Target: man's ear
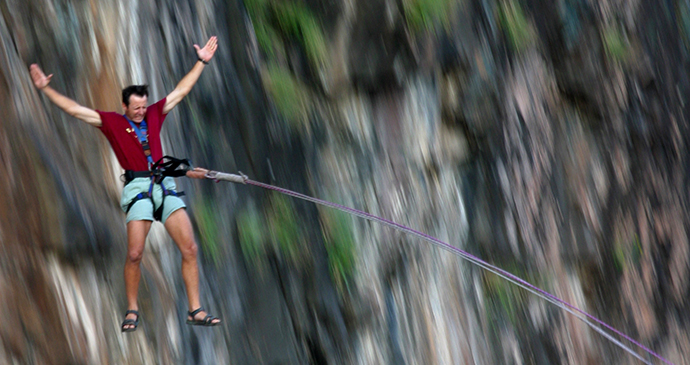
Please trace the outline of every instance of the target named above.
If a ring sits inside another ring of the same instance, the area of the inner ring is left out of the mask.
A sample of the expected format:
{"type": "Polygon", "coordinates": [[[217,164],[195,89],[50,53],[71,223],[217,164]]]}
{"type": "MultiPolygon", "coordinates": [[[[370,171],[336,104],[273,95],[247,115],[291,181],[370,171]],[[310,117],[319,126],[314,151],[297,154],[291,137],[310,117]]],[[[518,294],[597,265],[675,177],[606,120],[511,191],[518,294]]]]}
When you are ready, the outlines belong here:
{"type": "Polygon", "coordinates": [[[124,103],[122,103],[123,112],[124,111],[128,110],[127,109],[127,105],[124,103]]]}

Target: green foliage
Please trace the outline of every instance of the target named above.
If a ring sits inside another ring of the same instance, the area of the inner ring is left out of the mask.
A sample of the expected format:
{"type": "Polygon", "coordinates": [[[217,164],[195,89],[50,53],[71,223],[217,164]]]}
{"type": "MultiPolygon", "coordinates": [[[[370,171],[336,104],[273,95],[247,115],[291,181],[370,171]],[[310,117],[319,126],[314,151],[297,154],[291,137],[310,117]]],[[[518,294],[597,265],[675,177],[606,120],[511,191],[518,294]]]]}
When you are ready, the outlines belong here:
{"type": "Polygon", "coordinates": [[[267,214],[270,227],[270,232],[272,241],[277,244],[278,249],[282,256],[288,261],[299,266],[304,261],[303,258],[307,253],[307,249],[300,224],[295,214],[295,210],[291,200],[284,196],[275,194],[271,198],[269,211],[267,214]]]}
{"type": "Polygon", "coordinates": [[[263,261],[266,251],[266,246],[265,221],[263,216],[257,210],[252,206],[238,215],[237,223],[241,250],[245,260],[256,267],[262,267],[263,261]]]}
{"type": "Polygon", "coordinates": [[[220,261],[220,249],[218,245],[218,225],[215,213],[214,215],[215,208],[214,204],[209,200],[205,200],[202,204],[198,205],[195,210],[195,217],[200,235],[202,249],[213,261],[215,265],[218,265],[220,261]]]}
{"type": "Polygon", "coordinates": [[[501,3],[499,10],[499,21],[504,32],[508,38],[512,49],[515,51],[520,52],[524,50],[535,41],[535,35],[533,29],[522,8],[517,0],[508,0],[501,3]]]}
{"type": "Polygon", "coordinates": [[[351,218],[343,212],[330,212],[323,215],[325,246],[327,253],[331,275],[338,288],[343,291],[347,288],[355,267],[356,249],[352,226],[351,218]]]}
{"type": "Polygon", "coordinates": [[[433,30],[439,24],[448,25],[449,19],[452,12],[452,5],[454,2],[450,0],[408,0],[403,2],[403,7],[405,18],[409,28],[416,32],[422,30],[433,30]]]}
{"type": "Polygon", "coordinates": [[[252,20],[261,19],[265,18],[265,12],[271,0],[244,0],[245,6],[252,20]]]}
{"type": "Polygon", "coordinates": [[[295,215],[294,207],[288,197],[276,194],[271,197],[264,209],[265,214],[261,214],[256,208],[251,207],[239,214],[237,221],[240,245],[245,260],[258,268],[264,267],[267,252],[276,252],[288,262],[299,266],[304,260],[305,255],[308,254],[300,223],[295,215]]]}
{"type": "Polygon", "coordinates": [[[276,48],[282,47],[281,39],[288,39],[298,42],[303,48],[312,65],[317,66],[324,62],[327,50],[324,33],[319,21],[307,6],[300,2],[296,1],[266,0],[245,0],[245,6],[252,20],[257,40],[262,50],[271,57],[277,53],[276,48]]]}
{"type": "Polygon", "coordinates": [[[278,52],[277,48],[279,48],[280,42],[280,35],[271,27],[265,25],[267,24],[257,24],[259,25],[254,25],[255,33],[257,40],[259,46],[262,51],[267,54],[269,58],[274,58],[277,52],[278,52]]]}
{"type": "Polygon", "coordinates": [[[280,38],[267,21],[267,13],[270,5],[269,0],[244,0],[245,6],[250,17],[260,49],[271,57],[273,57],[275,53],[275,47],[279,42],[280,38]]]}
{"type": "Polygon", "coordinates": [[[527,294],[520,288],[515,286],[504,279],[492,273],[486,273],[483,277],[482,283],[487,300],[487,309],[491,315],[496,316],[505,315],[512,324],[516,325],[518,321],[518,317],[525,304],[527,294]]]}
{"type": "Polygon", "coordinates": [[[291,72],[272,64],[268,66],[267,75],[267,89],[280,114],[295,125],[305,118],[307,109],[306,102],[307,89],[291,72]]]}
{"type": "Polygon", "coordinates": [[[324,61],[326,54],[326,46],[324,33],[317,19],[311,11],[303,4],[298,2],[291,1],[287,2],[273,2],[273,10],[277,25],[277,30],[288,38],[298,41],[303,47],[308,58],[313,65],[318,65],[324,61]]]}
{"type": "MultiPolygon", "coordinates": [[[[482,276],[482,283],[487,305],[487,314],[490,318],[492,323],[500,318],[505,318],[514,326],[518,326],[521,313],[525,311],[527,303],[530,293],[520,287],[493,273],[487,272],[482,276]]],[[[543,278],[536,277],[523,270],[514,268],[507,271],[517,276],[538,287],[543,288],[547,285],[543,278]]]]}
{"type": "Polygon", "coordinates": [[[630,241],[618,240],[614,246],[613,257],[615,269],[621,274],[631,266],[638,266],[642,257],[643,251],[639,238],[636,233],[630,241]]]}
{"type": "MultiPolygon", "coordinates": [[[[318,68],[325,61],[327,50],[325,38],[322,28],[315,15],[303,3],[295,1],[267,0],[245,0],[245,5],[251,18],[259,46],[264,53],[271,59],[277,56],[285,54],[285,47],[284,40],[296,42],[302,47],[311,65],[318,68]]],[[[308,107],[308,88],[289,70],[272,61],[268,65],[264,78],[266,88],[279,113],[295,126],[299,126],[305,118],[308,107]]]]}
{"type": "Polygon", "coordinates": [[[608,26],[603,32],[603,41],[606,53],[610,58],[618,62],[622,62],[627,60],[630,54],[630,47],[622,31],[617,26],[608,26]]]}

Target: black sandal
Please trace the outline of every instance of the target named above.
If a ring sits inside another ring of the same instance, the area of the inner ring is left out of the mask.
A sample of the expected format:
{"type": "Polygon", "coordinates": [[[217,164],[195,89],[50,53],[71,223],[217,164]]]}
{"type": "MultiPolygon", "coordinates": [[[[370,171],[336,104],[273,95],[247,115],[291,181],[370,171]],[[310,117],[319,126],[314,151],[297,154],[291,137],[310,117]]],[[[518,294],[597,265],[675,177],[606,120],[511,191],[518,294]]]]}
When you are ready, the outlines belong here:
{"type": "Polygon", "coordinates": [[[122,332],[132,332],[136,330],[139,323],[139,318],[140,316],[138,311],[136,310],[127,310],[125,314],[125,319],[122,324],[121,327],[122,332]],[[131,319],[127,319],[126,316],[130,314],[134,314],[137,316],[136,320],[131,319]],[[130,325],[134,327],[131,327],[125,328],[125,326],[130,326],[130,325]]]}
{"type": "Polygon", "coordinates": [[[195,315],[205,310],[201,307],[191,312],[188,312],[188,315],[193,319],[187,319],[186,323],[189,325],[204,326],[215,326],[221,324],[219,318],[212,316],[207,314],[202,320],[196,320],[195,315]],[[218,322],[213,322],[214,320],[218,320],[218,322]]]}

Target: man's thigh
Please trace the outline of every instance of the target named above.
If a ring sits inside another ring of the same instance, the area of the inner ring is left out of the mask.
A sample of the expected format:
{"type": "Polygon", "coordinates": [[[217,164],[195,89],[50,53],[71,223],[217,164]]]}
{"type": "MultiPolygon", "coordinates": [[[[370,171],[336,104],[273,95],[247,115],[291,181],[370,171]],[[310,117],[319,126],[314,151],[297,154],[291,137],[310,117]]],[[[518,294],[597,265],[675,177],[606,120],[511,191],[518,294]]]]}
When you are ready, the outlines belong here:
{"type": "Polygon", "coordinates": [[[178,209],[169,216],[164,225],[169,234],[173,240],[181,249],[194,244],[194,235],[192,225],[188,215],[185,209],[178,209]]]}

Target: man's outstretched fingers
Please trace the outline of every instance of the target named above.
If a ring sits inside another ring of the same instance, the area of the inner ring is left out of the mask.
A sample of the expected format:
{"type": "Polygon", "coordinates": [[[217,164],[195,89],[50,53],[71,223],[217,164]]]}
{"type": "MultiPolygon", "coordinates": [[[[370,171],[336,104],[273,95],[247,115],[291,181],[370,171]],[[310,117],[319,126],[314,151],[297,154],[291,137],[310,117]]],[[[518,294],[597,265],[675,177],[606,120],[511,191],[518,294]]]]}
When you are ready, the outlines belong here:
{"type": "Polygon", "coordinates": [[[196,44],[194,44],[194,48],[196,49],[198,57],[206,62],[210,61],[214,54],[217,49],[217,37],[212,35],[203,48],[201,48],[196,44]]]}

